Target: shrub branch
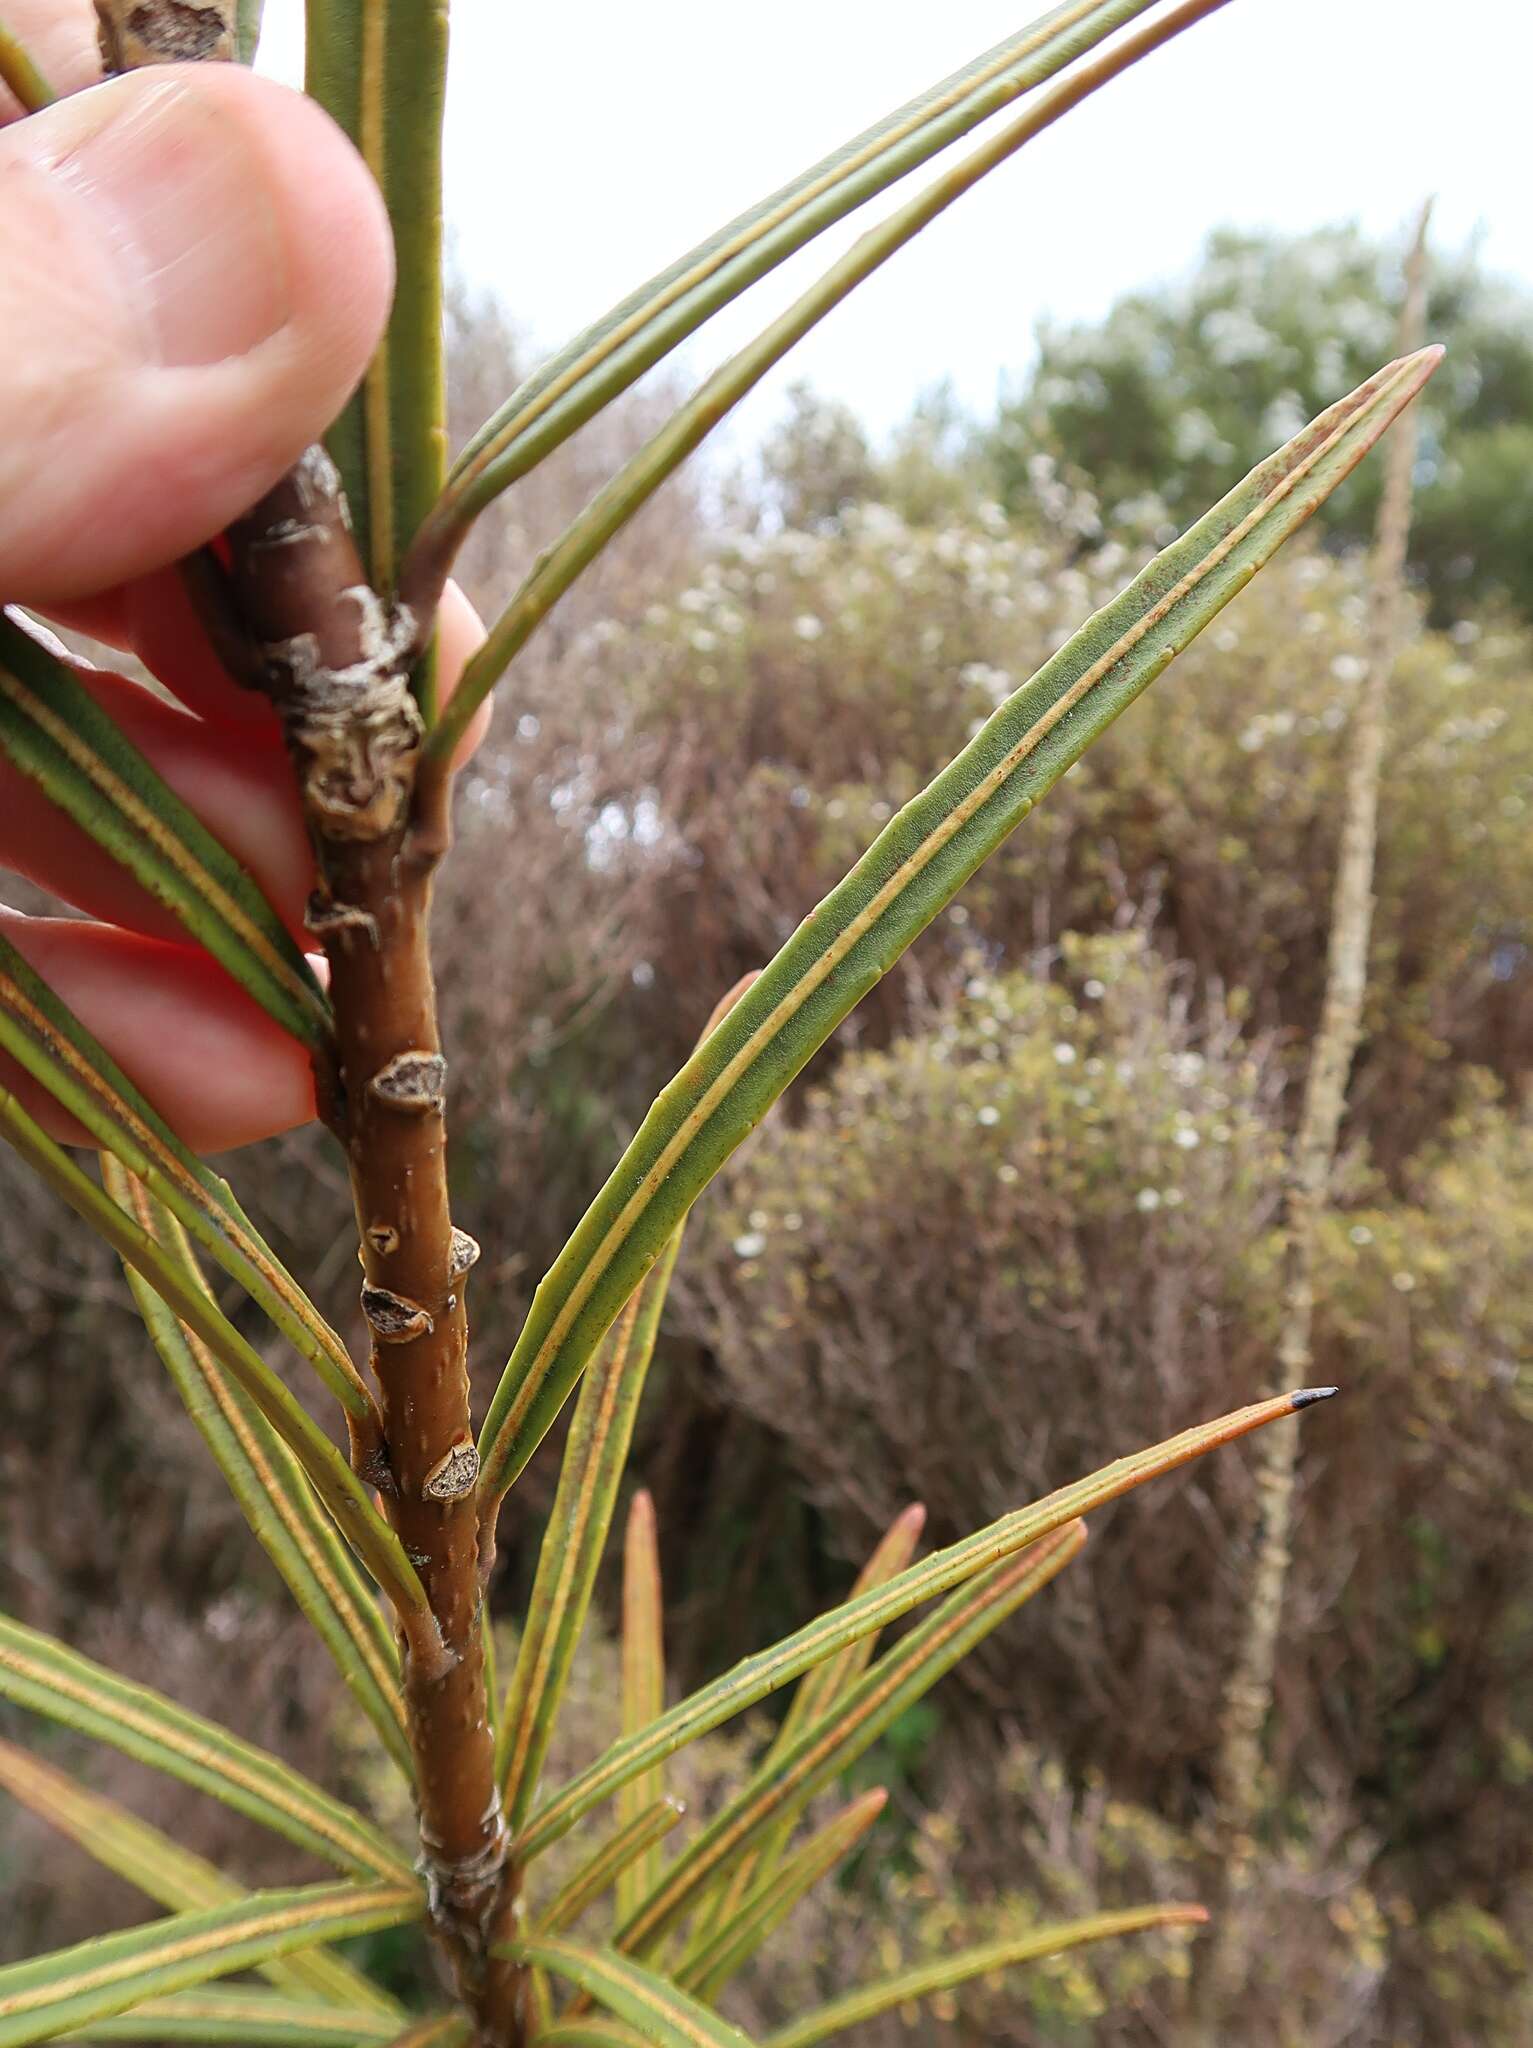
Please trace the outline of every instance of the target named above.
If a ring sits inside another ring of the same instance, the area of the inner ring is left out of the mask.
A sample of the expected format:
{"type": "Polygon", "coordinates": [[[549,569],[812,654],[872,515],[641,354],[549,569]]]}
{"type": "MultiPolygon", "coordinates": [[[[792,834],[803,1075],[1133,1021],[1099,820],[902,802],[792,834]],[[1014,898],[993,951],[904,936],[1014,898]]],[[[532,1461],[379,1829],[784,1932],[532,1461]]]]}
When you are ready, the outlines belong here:
{"type": "MultiPolygon", "coordinates": [[[[1347,1085],[1361,1030],[1373,912],[1378,808],[1389,683],[1398,656],[1418,422],[1409,408],[1388,440],[1370,583],[1367,668],[1353,723],[1321,1018],[1311,1057],[1284,1193],[1285,1272],[1278,1353],[1278,1384],[1303,1382],[1311,1366],[1316,1248],[1329,1198],[1347,1085]]],[[[1211,1883],[1219,1904],[1193,1988],[1199,2022],[1211,2044],[1244,1981],[1249,1952],[1242,1910],[1257,1864],[1255,1832],[1266,1802],[1264,1734],[1271,1712],[1280,1626],[1290,1563],[1298,1444],[1291,1421],[1269,1430],[1255,1451],[1256,1522],[1242,1641],[1226,1691],[1216,1768],[1211,1883]]],[[[1431,202],[1421,210],[1406,266],[1398,339],[1404,353],[1421,347],[1426,323],[1426,239],[1431,202]]]]}

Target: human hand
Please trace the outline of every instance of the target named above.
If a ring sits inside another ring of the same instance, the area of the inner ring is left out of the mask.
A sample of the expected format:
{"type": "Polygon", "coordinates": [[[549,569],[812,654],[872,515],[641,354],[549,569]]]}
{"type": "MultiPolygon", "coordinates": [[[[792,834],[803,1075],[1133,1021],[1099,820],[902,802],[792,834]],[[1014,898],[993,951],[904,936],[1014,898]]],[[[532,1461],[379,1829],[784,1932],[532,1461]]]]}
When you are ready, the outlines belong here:
{"type": "MultiPolygon", "coordinates": [[[[366,167],[325,114],[301,96],[231,65],[176,65],[112,80],[21,121],[0,88],[0,599],[22,605],[136,656],[178,701],[170,705],[120,675],[86,668],[81,678],[116,722],[252,874],[297,935],[314,877],[308,841],[275,718],[265,699],[230,682],[213,657],[172,565],[250,507],[325,430],[362,374],[386,320],[393,270],[386,217],[366,167]]],[[[195,1150],[221,1150],[294,1126],[315,1114],[308,1058],[126,873],[7,763],[0,760],[0,863],[74,905],[90,920],[28,918],[0,909],[0,927],[195,1150]]],[[[92,0],[6,0],[5,16],[60,93],[100,78],[92,0]]],[[[468,602],[450,587],[441,612],[441,680],[449,689],[482,634],[468,602]]],[[[80,1135],[8,1061],[1,1077],[57,1135],[80,1135]]]]}

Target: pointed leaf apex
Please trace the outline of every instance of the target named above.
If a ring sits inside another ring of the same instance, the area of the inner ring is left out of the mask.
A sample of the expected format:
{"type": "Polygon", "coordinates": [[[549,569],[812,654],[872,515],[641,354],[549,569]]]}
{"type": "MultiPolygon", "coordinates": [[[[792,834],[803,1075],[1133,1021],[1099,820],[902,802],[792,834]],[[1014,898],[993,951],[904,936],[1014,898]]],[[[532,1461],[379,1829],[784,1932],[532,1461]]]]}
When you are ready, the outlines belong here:
{"type": "Polygon", "coordinates": [[[927,1507],[921,1502],[914,1502],[907,1506],[897,1519],[896,1527],[909,1534],[912,1541],[917,1540],[924,1530],[928,1515],[927,1507]]]}
{"type": "Polygon", "coordinates": [[[1336,1385],[1298,1390],[1290,1394],[1289,1399],[1292,1409],[1298,1410],[1333,1397],[1340,1391],[1336,1385]]]}
{"type": "Polygon", "coordinates": [[[1446,354],[1445,344],[1433,343],[1397,360],[1390,367],[1391,371],[1408,371],[1412,373],[1411,382],[1413,394],[1422,387],[1435,372],[1446,354]]]}

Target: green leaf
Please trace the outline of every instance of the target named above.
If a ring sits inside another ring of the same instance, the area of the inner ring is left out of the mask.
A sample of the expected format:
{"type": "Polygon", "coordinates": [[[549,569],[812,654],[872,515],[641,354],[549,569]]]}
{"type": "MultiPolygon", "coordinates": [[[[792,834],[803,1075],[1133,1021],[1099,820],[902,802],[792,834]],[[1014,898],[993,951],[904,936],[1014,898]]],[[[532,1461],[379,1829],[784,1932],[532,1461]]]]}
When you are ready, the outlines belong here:
{"type": "Polygon", "coordinates": [[[656,2048],[747,2048],[747,2036],[664,1979],[608,1949],[594,1949],[561,1939],[539,1936],[516,1942],[500,1952],[518,1963],[543,1968],[568,1980],[606,2007],[656,2048]]]}
{"type": "Polygon", "coordinates": [[[833,1783],[901,1715],[1008,1616],[1051,1581],[1085,1544],[1085,1526],[1077,1520],[1015,1556],[1007,1557],[952,1594],[921,1626],[911,1631],[815,1722],[779,1761],[764,1762],[747,1785],[686,1848],[618,1930],[614,1945],[624,1953],[652,1957],[665,1937],[694,1906],[702,1890],[781,1819],[797,1817],[815,1794],[833,1783]]]}
{"type": "Polygon", "coordinates": [[[63,1002],[6,939],[0,935],[0,1044],[100,1145],[141,1181],[245,1290],[338,1399],[361,1434],[378,1428],[376,1406],[344,1345],[244,1215],[227,1184],[194,1155],[63,1002]]]}
{"type": "Polygon", "coordinates": [[[418,1887],[345,1885],[252,1893],[235,1903],[154,1922],[0,1970],[0,2048],[15,2048],[108,2018],[149,1998],[164,1995],[330,1940],[400,1925],[424,1914],[424,1896],[418,1887]]]}
{"type": "Polygon", "coordinates": [[[408,1859],[368,1821],[274,1757],[146,1687],[130,1682],[43,1634],[0,1615],[0,1696],[106,1744],[210,1795],[314,1855],[353,1875],[413,1885],[408,1859]]]}
{"type": "Polygon", "coordinates": [[[369,1570],[394,1599],[405,1628],[422,1628],[430,1620],[424,1590],[396,1535],[376,1509],[367,1490],[332,1442],[278,1377],[161,1244],[76,1165],[64,1148],[44,1133],[13,1095],[0,1087],[0,1132],[60,1195],[128,1262],[206,1345],[294,1453],[326,1507],[369,1570]]]}
{"type": "Polygon", "coordinates": [[[53,103],[57,96],[29,51],[16,34],[0,20],[0,83],[7,87],[25,113],[36,112],[53,103]]]}
{"type": "MultiPolygon", "coordinates": [[[[582,1386],[564,1455],[554,1507],[546,1529],[514,1675],[500,1717],[495,1764],[509,1823],[516,1830],[530,1811],[604,1550],[682,1236],[678,1229],[626,1305],[607,1349],[582,1386]]],[[[755,978],[745,975],[718,1001],[704,1029],[703,1040],[755,978]]],[[[650,1801],[639,1801],[624,1810],[631,1814],[650,1801]]]]}
{"type": "Polygon", "coordinates": [[[307,0],[307,90],[344,127],[372,170],[387,206],[394,239],[396,282],[389,325],[362,385],[327,440],[344,482],[364,560],[376,589],[393,590],[403,543],[425,519],[443,487],[446,457],[442,292],[441,139],[448,41],[447,0],[307,0]]]}
{"type": "Polygon", "coordinates": [[[456,2014],[449,2014],[423,2021],[389,2043],[389,2048],[459,2048],[459,2044],[467,2043],[472,2029],[466,2018],[456,2014]]]}
{"type": "Polygon", "coordinates": [[[264,0],[237,0],[236,24],[237,60],[247,66],[254,65],[260,38],[264,0]]]}
{"type": "MultiPolygon", "coordinates": [[[[863,1672],[877,1644],[877,1633],[870,1633],[805,1673],[763,1761],[763,1768],[781,1762],[803,1731],[832,1705],[863,1672]]],[[[702,1925],[692,1944],[694,1949],[731,1919],[741,1904],[775,1868],[797,1818],[789,1813],[768,1830],[759,1847],[740,1858],[727,1880],[715,1888],[711,1909],[700,1915],[702,1925]]],[[[853,1585],[849,1601],[888,1582],[908,1565],[926,1523],[925,1506],[911,1503],[890,1525],[853,1585]]]]}
{"type": "MultiPolygon", "coordinates": [[[[793,1748],[803,1732],[841,1700],[864,1672],[876,1649],[877,1633],[870,1633],[805,1674],[763,1762],[763,1768],[777,1766],[793,1748]]],[[[852,1599],[884,1585],[906,1568],[913,1556],[926,1522],[925,1506],[913,1503],[897,1517],[873,1552],[848,1597],[852,1599]]],[[[790,1821],[768,1832],[759,1852],[759,1868],[771,1870],[793,1825],[790,1821]]]]}
{"type": "Polygon", "coordinates": [[[1229,0],[1183,0],[1183,4],[1081,71],[863,237],[777,320],[719,369],[593,500],[537,563],[468,664],[425,752],[440,765],[449,760],[479,704],[564,594],[621,529],[762,378],[844,298],[958,198],[1083,99],[1163,43],[1229,0]]]}
{"type": "MultiPolygon", "coordinates": [[[[878,1636],[870,1633],[805,1674],[763,1762],[774,1765],[791,1749],[804,1729],[828,1710],[862,1674],[873,1655],[878,1636]]],[[[869,1558],[847,1597],[852,1600],[885,1584],[908,1566],[924,1529],[927,1511],[917,1502],[906,1508],[892,1523],[869,1558]]]]}
{"type": "Polygon", "coordinates": [[[684,1815],[685,1808],[679,1801],[663,1797],[618,1827],[573,1874],[535,1923],[540,1934],[556,1934],[575,1922],[591,1903],[604,1893],[637,1856],[662,1839],[684,1815]]]}
{"type": "MultiPolygon", "coordinates": [[[[621,1644],[621,1731],[624,1736],[638,1735],[664,1711],[663,1599],[654,1502],[647,1490],[639,1490],[631,1503],[625,1538],[621,1644]]],[[[660,1864],[657,1840],[629,1862],[618,1876],[618,1912],[625,1919],[659,1879],[660,1864]]],[[[620,1825],[633,1825],[663,1797],[663,1775],[658,1765],[637,1774],[619,1789],[617,1806],[620,1825]]]]}
{"type": "Polygon", "coordinates": [[[657,1100],[620,1162],[540,1286],[486,1418],[481,1438],[483,1500],[494,1503],[522,1470],[626,1298],[706,1185],[832,1031],[1086,748],[1245,584],[1353,468],[1436,367],[1441,351],[1430,349],[1380,371],[1261,466],[1099,613],[994,714],[954,762],[892,820],[847,877],[815,909],[657,1100]]]}
{"type": "Polygon", "coordinates": [[[0,616],[0,747],[18,771],[37,783],[55,804],[162,904],[276,1022],[311,1049],[326,1045],[330,1031],[330,1007],[301,950],[251,878],[120,731],[67,666],[7,614],[0,616]]]}
{"type": "Polygon", "coordinates": [[[498,1767],[508,1819],[514,1829],[530,1811],[594,1588],[632,1438],[633,1429],[681,1239],[679,1230],[625,1308],[614,1332],[582,1384],[564,1456],[557,1493],[544,1538],[517,1661],[501,1715],[498,1767]]]}
{"type": "Polygon", "coordinates": [[[634,2048],[634,2044],[642,2044],[650,2038],[616,2020],[589,2014],[572,2021],[561,2021],[540,2029],[535,2038],[537,2048],[634,2048]]]}
{"type": "Polygon", "coordinates": [[[1322,1398],[1322,1390],[1308,1390],[1255,1403],[1118,1461],[1028,1507],[1019,1509],[900,1573],[885,1585],[837,1607],[766,1651],[753,1655],[669,1710],[639,1736],[620,1740],[541,1807],[514,1846],[522,1861],[544,1849],[633,1776],[756,1703],[786,1683],[875,1630],[1137,1486],[1322,1398]]]}
{"type": "Polygon", "coordinates": [[[852,140],[729,224],[632,294],[537,369],[466,445],[416,547],[424,556],[448,557],[477,513],[724,306],[823,232],[1143,12],[1152,0],[1072,0],[1001,43],[852,140]]]}
{"type": "Polygon", "coordinates": [[[252,2048],[352,2048],[352,2044],[389,2044],[396,2040],[397,2020],[249,1991],[197,1990],[149,2000],[125,2014],[91,2023],[86,2033],[67,2036],[70,2041],[113,2042],[252,2044],[252,2048]]]}
{"type": "MultiPolygon", "coordinates": [[[[196,1335],[185,1328],[149,1285],[129,1266],[127,1281],[149,1334],[191,1418],[224,1475],[250,1527],[337,1664],[350,1691],[407,1777],[413,1773],[395,1644],[387,1622],[288,1447],[196,1335]]],[[[106,1159],[102,1171],[109,1193],[200,1282],[201,1277],[176,1224],[114,1160],[106,1159]]]]}
{"type": "Polygon", "coordinates": [[[884,1810],[888,1794],[880,1788],[864,1794],[809,1838],[782,1866],[748,1895],[724,1924],[674,1973],[680,1986],[712,2004],[727,1981],[748,1962],[811,1888],[849,1854],[884,1810]]]}
{"type": "MultiPolygon", "coordinates": [[[[166,1908],[182,1912],[233,1902],[244,1896],[243,1890],[211,1864],[117,1804],[8,1742],[0,1740],[0,1785],[34,1813],[77,1843],[85,1852],[166,1908]]],[[[320,1950],[262,1965],[263,1974],[294,1995],[374,2012],[385,2026],[399,2013],[396,2004],[341,1958],[320,1950]]]]}
{"type": "Polygon", "coordinates": [[[1108,1938],[1163,1926],[1197,1924],[1208,1917],[1199,1906],[1169,1905],[1106,1913],[1030,1932],[970,1950],[886,1980],[821,2007],[768,2036],[762,2048],[807,2048],[879,2015],[980,1976],[1108,1938]]]}

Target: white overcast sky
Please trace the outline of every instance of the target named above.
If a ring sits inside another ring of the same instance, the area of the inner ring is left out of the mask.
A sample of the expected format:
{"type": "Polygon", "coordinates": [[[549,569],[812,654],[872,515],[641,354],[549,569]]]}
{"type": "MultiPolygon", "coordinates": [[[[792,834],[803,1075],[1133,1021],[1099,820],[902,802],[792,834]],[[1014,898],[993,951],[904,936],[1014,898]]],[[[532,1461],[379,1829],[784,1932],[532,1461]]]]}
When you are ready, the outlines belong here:
{"type": "MultiPolygon", "coordinates": [[[[1383,234],[1398,229],[1428,192],[1436,192],[1435,235],[1454,245],[1477,233],[1492,266],[1533,283],[1529,84],[1533,77],[1533,3],[1512,0],[1236,0],[1069,115],[945,215],[798,347],[751,408],[749,428],[765,425],[795,375],[852,402],[877,429],[898,418],[918,390],[944,378],[978,411],[1027,360],[1038,317],[1094,317],[1120,292],[1187,267],[1209,228],[1225,222],[1296,230],[1352,217],[1383,234]]],[[[1044,11],[1044,0],[649,0],[571,0],[532,8],[515,0],[453,0],[446,201],[460,265],[472,282],[492,286],[539,347],[551,347],[719,224],[884,113],[1044,11]]],[[[831,232],[726,314],[687,357],[701,371],[741,341],[857,231],[831,232]]],[[[296,80],[301,67],[301,0],[268,0],[262,67],[296,80]]]]}

